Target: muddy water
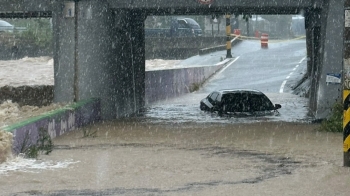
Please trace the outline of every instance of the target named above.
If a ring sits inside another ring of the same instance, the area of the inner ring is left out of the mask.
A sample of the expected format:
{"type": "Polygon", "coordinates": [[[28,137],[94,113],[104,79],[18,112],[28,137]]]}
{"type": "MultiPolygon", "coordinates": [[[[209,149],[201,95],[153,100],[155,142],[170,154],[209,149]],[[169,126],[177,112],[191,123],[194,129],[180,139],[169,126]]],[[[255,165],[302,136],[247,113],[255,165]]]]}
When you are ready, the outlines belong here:
{"type": "Polygon", "coordinates": [[[11,158],[12,152],[12,134],[7,132],[1,131],[0,129],[0,164],[4,162],[9,158],[11,158]]]}
{"type": "Polygon", "coordinates": [[[70,162],[66,166],[46,169],[34,168],[23,170],[9,171],[0,175],[0,192],[6,195],[16,194],[21,195],[151,195],[233,195],[290,195],[347,195],[350,176],[350,171],[342,166],[342,134],[325,133],[317,131],[319,125],[313,124],[270,122],[247,124],[195,123],[169,123],[163,124],[146,122],[139,119],[130,119],[107,122],[90,126],[83,129],[68,133],[54,140],[55,150],[48,156],[41,155],[39,162],[46,163],[70,162]],[[90,137],[83,137],[83,132],[90,137]]]}

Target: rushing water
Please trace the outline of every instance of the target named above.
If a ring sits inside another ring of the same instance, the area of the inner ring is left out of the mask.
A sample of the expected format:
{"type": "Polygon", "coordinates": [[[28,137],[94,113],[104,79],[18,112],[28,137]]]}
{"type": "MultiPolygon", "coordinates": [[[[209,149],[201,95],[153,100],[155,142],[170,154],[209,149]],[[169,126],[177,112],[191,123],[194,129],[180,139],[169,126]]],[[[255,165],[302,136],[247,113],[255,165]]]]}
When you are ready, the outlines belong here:
{"type": "Polygon", "coordinates": [[[9,158],[11,158],[12,152],[12,134],[7,132],[1,131],[0,129],[0,164],[4,162],[9,158]]]}

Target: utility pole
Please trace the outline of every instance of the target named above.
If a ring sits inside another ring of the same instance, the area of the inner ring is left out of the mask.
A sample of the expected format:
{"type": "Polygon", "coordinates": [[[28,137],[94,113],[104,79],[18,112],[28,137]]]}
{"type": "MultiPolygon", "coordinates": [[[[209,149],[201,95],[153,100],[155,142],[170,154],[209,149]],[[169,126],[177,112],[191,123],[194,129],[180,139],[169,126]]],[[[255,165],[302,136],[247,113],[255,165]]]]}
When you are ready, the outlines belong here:
{"type": "Polygon", "coordinates": [[[231,18],[230,14],[226,14],[226,45],[227,53],[226,58],[232,58],[231,49],[231,33],[230,18],[231,18]]]}

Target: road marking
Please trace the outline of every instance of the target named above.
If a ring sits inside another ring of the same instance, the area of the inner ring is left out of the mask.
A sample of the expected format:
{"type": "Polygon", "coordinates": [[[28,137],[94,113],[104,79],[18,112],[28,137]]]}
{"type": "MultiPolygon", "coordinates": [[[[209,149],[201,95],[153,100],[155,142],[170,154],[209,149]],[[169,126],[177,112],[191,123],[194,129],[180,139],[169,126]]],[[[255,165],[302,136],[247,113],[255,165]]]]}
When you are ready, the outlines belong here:
{"type": "Polygon", "coordinates": [[[232,59],[226,59],[214,65],[217,66],[225,64],[231,60],[232,59]]]}
{"type": "Polygon", "coordinates": [[[220,70],[218,74],[220,74],[226,69],[230,66],[236,61],[238,60],[240,56],[239,56],[235,58],[232,62],[227,65],[221,70],[220,70]]]}
{"type": "Polygon", "coordinates": [[[282,83],[280,88],[279,93],[283,93],[283,91],[288,79],[289,79],[292,74],[293,76],[294,71],[299,67],[299,64],[300,64],[307,58],[305,57],[303,58],[298,62],[300,63],[296,65],[293,69],[293,71],[289,73],[289,74],[286,78],[282,83]]]}
{"type": "Polygon", "coordinates": [[[278,92],[283,93],[283,90],[285,85],[287,81],[288,80],[284,80],[280,88],[280,91],[278,92]]]}

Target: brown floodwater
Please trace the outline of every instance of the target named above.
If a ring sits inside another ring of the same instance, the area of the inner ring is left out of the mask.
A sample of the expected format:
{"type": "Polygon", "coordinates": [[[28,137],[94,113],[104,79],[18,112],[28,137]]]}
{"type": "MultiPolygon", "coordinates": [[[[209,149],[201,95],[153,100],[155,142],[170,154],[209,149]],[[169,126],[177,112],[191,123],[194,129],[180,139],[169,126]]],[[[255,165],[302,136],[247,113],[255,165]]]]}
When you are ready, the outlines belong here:
{"type": "MultiPolygon", "coordinates": [[[[319,124],[288,122],[258,122],[250,124],[244,123],[197,123],[193,122],[181,123],[158,123],[143,121],[139,119],[122,119],[114,121],[104,122],[79,129],[54,139],[55,150],[49,155],[41,155],[39,159],[26,164],[30,166],[9,170],[0,169],[0,192],[4,195],[184,195],[342,195],[348,195],[348,184],[350,180],[350,170],[342,165],[342,133],[328,133],[319,131],[319,124]]],[[[20,158],[16,162],[24,162],[20,158]]]]}

